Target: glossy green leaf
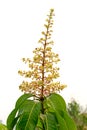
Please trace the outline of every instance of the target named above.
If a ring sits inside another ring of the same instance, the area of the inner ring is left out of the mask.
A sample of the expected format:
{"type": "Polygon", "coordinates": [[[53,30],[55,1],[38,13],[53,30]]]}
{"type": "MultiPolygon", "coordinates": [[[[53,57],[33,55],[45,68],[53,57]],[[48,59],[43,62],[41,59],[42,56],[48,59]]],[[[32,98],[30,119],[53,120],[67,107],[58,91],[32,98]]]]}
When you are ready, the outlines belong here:
{"type": "Polygon", "coordinates": [[[16,130],[35,130],[36,124],[37,126],[38,119],[39,113],[40,115],[41,106],[40,102],[36,103],[38,102],[34,102],[32,106],[33,107],[28,106],[26,106],[30,109],[28,113],[28,111],[25,112],[24,110],[24,112],[21,117],[20,117],[16,127],[16,130]]]}
{"type": "Polygon", "coordinates": [[[63,98],[61,98],[63,97],[58,94],[52,93],[54,94],[52,94],[48,97],[46,98],[44,102],[46,110],[47,109],[53,110],[52,109],[55,111],[56,110],[57,111],[62,110],[66,110],[66,104],[63,98]]]}
{"type": "Polygon", "coordinates": [[[39,103],[35,103],[32,108],[30,113],[29,114],[28,120],[26,125],[25,130],[28,130],[26,129],[30,130],[34,130],[36,126],[38,121],[38,117],[40,113],[41,108],[41,104],[39,103]]]}
{"type": "Polygon", "coordinates": [[[69,116],[66,109],[66,104],[64,100],[59,94],[53,94],[55,93],[52,94],[48,97],[46,98],[44,102],[45,112],[53,112],[57,115],[56,116],[58,123],[59,130],[76,130],[76,127],[73,121],[69,116]]]}
{"type": "Polygon", "coordinates": [[[19,107],[18,112],[19,117],[21,115],[25,112],[30,112],[33,105],[34,105],[34,101],[32,100],[25,100],[25,103],[24,101],[22,105],[21,103],[21,107],[19,107]]]}
{"type": "Polygon", "coordinates": [[[13,110],[9,115],[7,119],[7,127],[9,130],[13,130],[14,125],[16,124],[18,117],[15,118],[17,111],[17,109],[13,109],[13,110]]]}
{"type": "Polygon", "coordinates": [[[58,122],[58,126],[59,130],[68,130],[68,128],[65,121],[61,116],[58,111],[57,113],[56,111],[56,115],[58,122]]]}
{"type": "Polygon", "coordinates": [[[38,115],[38,121],[37,125],[36,130],[42,130],[43,128],[43,122],[42,117],[43,119],[41,112],[39,117],[38,115]]]}
{"type": "Polygon", "coordinates": [[[46,113],[45,118],[45,130],[58,130],[58,125],[55,115],[55,113],[46,113]]]}
{"type": "Polygon", "coordinates": [[[61,113],[62,118],[65,120],[68,130],[77,130],[76,126],[74,122],[68,114],[67,112],[63,111],[61,113]]]}
{"type": "MultiPolygon", "coordinates": [[[[20,97],[19,98],[16,103],[15,108],[14,110],[13,108],[13,110],[9,115],[7,119],[7,126],[9,130],[12,130],[15,125],[17,121],[20,116],[21,112],[17,115],[17,114],[20,110],[18,109],[21,108],[22,109],[21,105],[22,105],[27,101],[25,100],[32,96],[31,94],[24,94],[20,97]],[[19,111],[18,112],[18,110],[19,110],[19,111]]],[[[26,106],[26,108],[27,108],[27,107],[26,106]]],[[[25,108],[25,110],[26,110],[26,109],[25,108]]]]}
{"type": "Polygon", "coordinates": [[[24,94],[18,99],[16,103],[15,108],[19,108],[20,105],[23,104],[24,101],[25,103],[26,99],[27,99],[33,96],[31,95],[33,94],[27,93],[29,94],[24,94]]]}

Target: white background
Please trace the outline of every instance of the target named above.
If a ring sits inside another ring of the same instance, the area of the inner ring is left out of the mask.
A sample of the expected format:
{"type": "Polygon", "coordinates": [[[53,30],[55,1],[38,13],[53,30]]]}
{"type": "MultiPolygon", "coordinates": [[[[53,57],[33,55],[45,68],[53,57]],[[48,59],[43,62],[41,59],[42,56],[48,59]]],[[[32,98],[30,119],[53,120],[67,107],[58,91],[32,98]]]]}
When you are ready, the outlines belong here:
{"type": "Polygon", "coordinates": [[[23,68],[23,63],[21,62],[21,58],[24,57],[31,57],[33,49],[37,46],[38,41],[41,36],[41,32],[43,29],[43,25],[45,22],[46,16],[49,12],[50,8],[54,8],[55,12],[54,23],[53,31],[54,31],[53,35],[53,39],[55,43],[53,49],[59,54],[61,61],[59,65],[60,67],[60,79],[61,83],[63,83],[67,84],[67,88],[64,89],[61,93],[67,102],[69,102],[72,97],[76,99],[81,105],[85,106],[87,103],[87,48],[87,0],[0,0],[0,120],[4,120],[2,121],[5,122],[8,115],[14,107],[16,101],[18,97],[22,94],[19,89],[18,87],[21,82],[21,79],[17,72],[18,72],[19,69],[23,68]]]}

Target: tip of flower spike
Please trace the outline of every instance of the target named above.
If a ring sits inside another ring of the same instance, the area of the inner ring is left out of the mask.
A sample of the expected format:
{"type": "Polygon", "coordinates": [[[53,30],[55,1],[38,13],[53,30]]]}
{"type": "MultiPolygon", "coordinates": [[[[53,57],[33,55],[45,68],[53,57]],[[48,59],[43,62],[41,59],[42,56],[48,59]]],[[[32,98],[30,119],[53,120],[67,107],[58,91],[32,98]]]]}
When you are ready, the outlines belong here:
{"type": "Polygon", "coordinates": [[[52,8],[49,10],[52,12],[54,12],[54,9],[52,8]]]}
{"type": "Polygon", "coordinates": [[[51,10],[50,8],[50,12],[52,13],[52,16],[55,16],[53,7],[51,10]]]}

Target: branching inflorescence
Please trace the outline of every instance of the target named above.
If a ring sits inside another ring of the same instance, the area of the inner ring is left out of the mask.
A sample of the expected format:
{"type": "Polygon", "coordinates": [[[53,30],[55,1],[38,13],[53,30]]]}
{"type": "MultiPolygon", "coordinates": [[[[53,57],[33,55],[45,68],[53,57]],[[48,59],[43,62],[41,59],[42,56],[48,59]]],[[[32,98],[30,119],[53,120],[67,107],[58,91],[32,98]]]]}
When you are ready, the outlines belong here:
{"type": "Polygon", "coordinates": [[[59,76],[59,68],[57,67],[57,63],[60,61],[59,56],[59,55],[52,52],[52,46],[54,43],[51,39],[52,31],[53,33],[52,29],[53,21],[54,11],[55,10],[51,9],[49,15],[47,15],[46,24],[44,24],[45,29],[46,30],[42,32],[42,37],[38,42],[40,46],[33,51],[33,53],[34,55],[32,60],[28,58],[22,58],[23,62],[27,64],[28,64],[29,70],[27,71],[23,71],[19,70],[18,73],[26,78],[30,78],[32,80],[27,81],[23,81],[19,88],[26,93],[32,93],[32,94],[41,98],[45,97],[43,96],[48,96],[50,93],[57,92],[65,88],[65,85],[61,85],[59,81],[57,81],[57,79],[59,76]]]}

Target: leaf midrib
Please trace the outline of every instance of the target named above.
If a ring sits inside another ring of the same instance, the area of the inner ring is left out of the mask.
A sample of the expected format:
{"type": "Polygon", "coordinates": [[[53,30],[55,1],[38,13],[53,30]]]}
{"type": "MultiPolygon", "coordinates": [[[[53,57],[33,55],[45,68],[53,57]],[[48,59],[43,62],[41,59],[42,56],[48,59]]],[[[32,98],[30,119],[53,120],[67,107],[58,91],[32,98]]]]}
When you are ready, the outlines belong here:
{"type": "Polygon", "coordinates": [[[30,112],[27,123],[25,127],[25,130],[26,130],[26,128],[30,119],[30,118],[32,114],[32,112],[36,104],[35,102],[30,112]]]}

